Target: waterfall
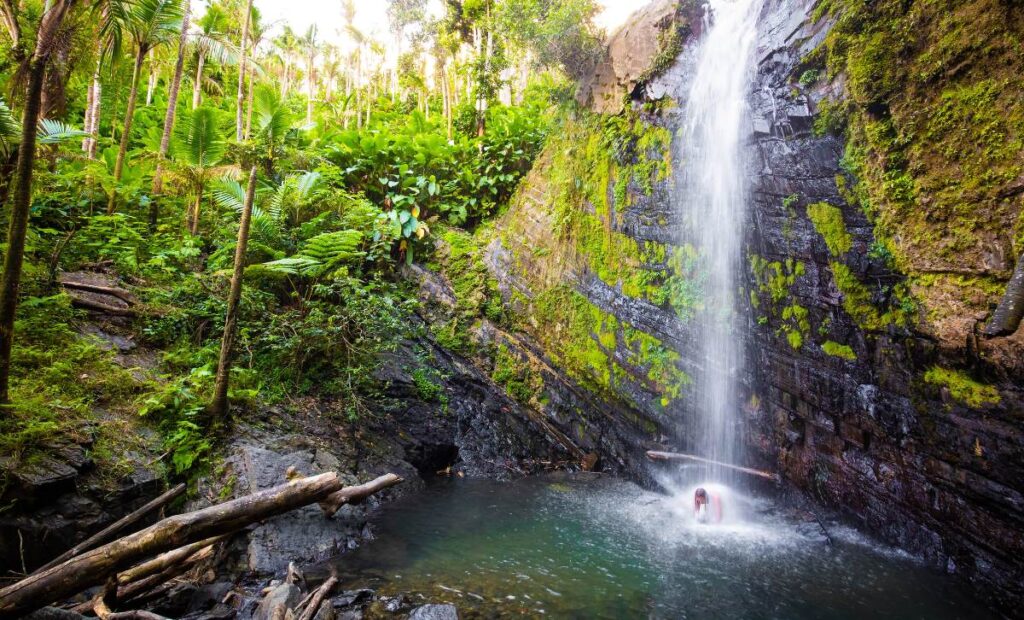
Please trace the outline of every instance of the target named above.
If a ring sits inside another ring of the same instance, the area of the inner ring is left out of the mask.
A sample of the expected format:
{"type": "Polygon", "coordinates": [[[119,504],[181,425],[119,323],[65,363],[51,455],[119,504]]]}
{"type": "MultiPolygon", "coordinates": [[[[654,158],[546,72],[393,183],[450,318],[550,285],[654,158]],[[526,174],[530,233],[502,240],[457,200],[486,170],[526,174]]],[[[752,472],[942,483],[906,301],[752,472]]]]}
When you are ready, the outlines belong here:
{"type": "MultiPolygon", "coordinates": [[[[704,286],[704,309],[694,320],[695,347],[702,369],[694,380],[696,423],[690,435],[696,443],[693,452],[714,460],[735,464],[740,458],[738,379],[743,367],[742,325],[738,322],[737,303],[741,280],[743,227],[747,189],[742,147],[747,110],[746,97],[751,80],[751,58],[761,0],[710,0],[705,7],[703,35],[695,51],[693,80],[684,106],[685,122],[681,139],[682,158],[676,158],[680,169],[677,206],[684,222],[681,243],[694,245],[700,253],[704,286]]],[[[727,482],[730,477],[726,468],[704,466],[701,480],[727,482]]]]}

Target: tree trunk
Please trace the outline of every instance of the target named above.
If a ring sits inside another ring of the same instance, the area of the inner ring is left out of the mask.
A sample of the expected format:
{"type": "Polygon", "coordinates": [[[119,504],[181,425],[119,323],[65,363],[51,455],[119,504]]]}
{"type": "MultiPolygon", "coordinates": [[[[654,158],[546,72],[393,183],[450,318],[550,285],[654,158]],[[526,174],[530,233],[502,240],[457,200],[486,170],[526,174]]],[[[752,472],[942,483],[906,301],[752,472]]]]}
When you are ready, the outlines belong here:
{"type": "Polygon", "coordinates": [[[22,132],[15,175],[14,199],[11,211],[3,278],[0,288],[0,404],[9,403],[9,374],[15,315],[20,285],[20,279],[31,198],[31,188],[35,155],[36,131],[41,104],[41,98],[46,65],[46,58],[31,61],[29,72],[28,91],[23,115],[22,132]]]}
{"type": "Polygon", "coordinates": [[[251,129],[253,113],[254,83],[254,71],[250,70],[248,76],[246,114],[246,121],[245,126],[244,137],[247,141],[251,134],[251,129]]]}
{"type": "Polygon", "coordinates": [[[452,140],[452,106],[451,89],[445,63],[442,63],[441,68],[442,90],[446,127],[446,131],[448,140],[452,140]]]}
{"type": "Polygon", "coordinates": [[[380,476],[369,482],[354,486],[345,488],[330,494],[327,498],[319,503],[326,516],[331,517],[344,505],[358,505],[377,492],[400,483],[404,479],[392,473],[380,476]]]}
{"type": "Polygon", "coordinates": [[[192,236],[198,235],[202,199],[204,188],[203,184],[201,182],[197,188],[197,193],[192,210],[192,217],[189,223],[189,231],[192,236]]]}
{"type": "Polygon", "coordinates": [[[102,58],[103,46],[101,40],[96,46],[96,62],[91,84],[89,88],[86,108],[83,121],[84,129],[90,135],[83,139],[82,149],[86,156],[92,158],[95,151],[93,144],[98,134],[98,114],[94,109],[98,110],[101,96],[100,76],[102,65],[102,58]]]}
{"type": "Polygon", "coordinates": [[[155,66],[155,55],[152,49],[149,53],[150,61],[150,73],[148,78],[145,105],[147,107],[151,105],[157,79],[157,70],[155,66]]]}
{"type": "Polygon", "coordinates": [[[205,62],[205,54],[200,50],[198,53],[197,69],[193,89],[192,110],[196,109],[201,104],[201,87],[205,62]]]}
{"type": "Polygon", "coordinates": [[[307,65],[307,95],[306,118],[306,126],[312,124],[314,93],[314,67],[313,65],[314,61],[312,56],[310,56],[307,65]]]}
{"type": "Polygon", "coordinates": [[[256,187],[257,168],[255,164],[251,169],[248,181],[244,205],[239,226],[235,252],[233,272],[227,306],[219,360],[216,374],[214,398],[210,406],[210,413],[216,419],[224,419],[228,410],[228,394],[231,353],[235,336],[238,304],[240,300],[246,250],[256,187]]]}
{"type": "Polygon", "coordinates": [[[244,88],[247,65],[247,51],[250,25],[253,0],[248,0],[246,5],[240,50],[240,63],[236,99],[236,141],[241,142],[243,139],[243,128],[244,88]]]}
{"type": "Polygon", "coordinates": [[[89,587],[103,583],[110,576],[152,556],[212,537],[236,531],[251,524],[324,499],[343,488],[336,473],[330,473],[299,479],[247,496],[200,510],[167,518],[143,530],[78,556],[61,565],[32,576],[0,590],[0,617],[18,617],[51,602],[60,601],[89,587]]]}
{"type": "Polygon", "coordinates": [[[289,90],[290,74],[290,59],[287,52],[285,52],[284,65],[284,71],[283,80],[281,84],[281,95],[282,99],[286,98],[289,90]]]}
{"type": "Polygon", "coordinates": [[[356,95],[355,99],[356,101],[356,127],[358,131],[362,126],[362,90],[361,86],[362,78],[362,50],[357,48],[356,69],[356,78],[354,87],[356,95]]]}
{"type": "Polygon", "coordinates": [[[35,50],[28,64],[28,76],[26,96],[22,122],[22,132],[14,178],[16,183],[9,219],[9,227],[3,274],[0,284],[0,404],[10,403],[9,391],[10,361],[23,258],[32,192],[32,180],[36,149],[37,128],[47,64],[56,33],[64,17],[75,0],[57,0],[43,16],[36,39],[35,50]]]}
{"type": "MultiPolygon", "coordinates": [[[[184,66],[190,17],[190,0],[185,0],[183,8],[183,18],[176,62],[168,94],[168,103],[165,115],[163,130],[152,186],[152,194],[159,196],[162,192],[162,166],[169,150],[170,140],[176,117],[176,109],[184,66]]],[[[156,210],[156,202],[155,198],[152,202],[150,221],[151,227],[155,227],[158,214],[156,210]]]]}
{"type": "Polygon", "coordinates": [[[98,146],[98,138],[100,130],[102,95],[102,85],[100,79],[100,67],[98,62],[93,84],[94,96],[93,107],[91,113],[91,135],[88,139],[88,146],[87,157],[95,160],[98,146]]]}
{"type": "MultiPolygon", "coordinates": [[[[87,97],[86,106],[83,117],[83,131],[89,134],[93,133],[92,123],[92,108],[94,104],[95,84],[95,76],[93,82],[90,82],[87,92],[87,97]]],[[[81,150],[87,154],[89,149],[89,136],[82,140],[81,150]]]]}
{"type": "Polygon", "coordinates": [[[140,49],[137,53],[134,65],[129,95],[120,142],[119,149],[114,168],[114,180],[115,186],[110,194],[107,209],[108,214],[114,213],[117,205],[117,187],[122,177],[124,161],[127,152],[133,118],[137,100],[138,88],[142,67],[145,56],[145,50],[140,49]]]}

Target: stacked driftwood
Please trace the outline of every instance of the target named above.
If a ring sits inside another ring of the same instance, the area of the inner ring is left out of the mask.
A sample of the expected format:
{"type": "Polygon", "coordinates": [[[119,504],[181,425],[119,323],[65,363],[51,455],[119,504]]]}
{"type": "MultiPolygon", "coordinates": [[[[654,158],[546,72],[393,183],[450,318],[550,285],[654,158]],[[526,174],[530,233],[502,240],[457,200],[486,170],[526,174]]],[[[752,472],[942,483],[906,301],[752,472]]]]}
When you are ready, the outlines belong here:
{"type": "MultiPolygon", "coordinates": [[[[336,473],[330,472],[314,476],[293,478],[288,483],[203,509],[166,518],[143,530],[106,542],[117,533],[182,493],[184,489],[180,485],[84,542],[22,580],[0,590],[0,618],[17,617],[49,605],[56,604],[96,586],[104,586],[93,599],[77,607],[76,611],[93,613],[105,620],[131,618],[152,619],[160,616],[136,609],[163,593],[169,581],[210,557],[217,542],[249,525],[309,504],[318,503],[328,518],[344,505],[360,503],[373,494],[402,481],[396,474],[387,474],[360,485],[344,487],[336,473]]],[[[302,609],[319,606],[320,600],[311,598],[302,609]]],[[[335,584],[328,581],[324,595],[335,584]]]]}

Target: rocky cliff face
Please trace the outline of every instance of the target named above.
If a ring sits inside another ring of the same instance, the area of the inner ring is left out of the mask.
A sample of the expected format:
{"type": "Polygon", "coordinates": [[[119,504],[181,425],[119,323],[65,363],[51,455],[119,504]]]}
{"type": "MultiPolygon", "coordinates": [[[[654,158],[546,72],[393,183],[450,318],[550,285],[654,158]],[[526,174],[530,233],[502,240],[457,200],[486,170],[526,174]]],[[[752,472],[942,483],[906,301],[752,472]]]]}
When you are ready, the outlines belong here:
{"type": "MultiPolygon", "coordinates": [[[[1024,333],[990,340],[978,337],[990,304],[997,302],[1008,271],[1005,262],[987,269],[979,263],[988,239],[1008,232],[993,233],[992,220],[1009,222],[1021,213],[1020,202],[991,209],[981,203],[958,216],[973,221],[971,249],[958,258],[938,251],[967,226],[927,217],[912,238],[908,221],[894,226],[902,235],[889,236],[901,197],[894,188],[874,188],[870,164],[853,167],[851,159],[883,157],[872,146],[859,143],[855,133],[903,121],[897,114],[850,101],[850,79],[857,79],[857,65],[813,65],[816,53],[844,34],[845,7],[800,0],[767,0],[763,12],[757,74],[750,97],[753,113],[753,196],[748,249],[753,300],[750,349],[756,370],[752,383],[758,406],[751,408],[751,442],[791,480],[826,502],[843,508],[875,532],[983,586],[1006,606],[1020,597],[1024,484],[1024,394],[1021,390],[1020,346],[1024,333]],[[829,132],[829,114],[841,105],[852,105],[845,136],[829,132]],[[778,310],[801,307],[807,321],[802,327],[778,310]],[[985,288],[969,273],[981,273],[1001,284],[985,288]],[[925,245],[937,252],[928,260],[920,252],[925,245]],[[933,271],[930,260],[949,263],[933,271]]],[[[944,200],[930,183],[937,170],[919,163],[905,172],[924,211],[944,200]]],[[[969,54],[960,61],[974,66],[968,83],[986,83],[998,69],[969,54]]],[[[932,87],[940,92],[973,87],[948,74],[969,68],[948,66],[932,87]]],[[[908,151],[919,152],[935,139],[907,133],[908,151]]],[[[958,23],[947,31],[923,36],[963,36],[973,24],[958,23]]],[[[878,6],[866,19],[895,19],[892,7],[878,6]]],[[[935,43],[925,39],[912,54],[933,54],[935,43]]],[[[978,136],[992,128],[967,120],[978,136]]],[[[921,107],[929,105],[929,95],[919,91],[921,107]]],[[[941,173],[957,177],[956,173],[943,165],[941,173]]]]}
{"type": "MultiPolygon", "coordinates": [[[[1022,245],[1021,154],[1001,146],[1020,142],[1019,105],[993,85],[1012,90],[1019,85],[1007,55],[1022,31],[1020,6],[993,1],[945,3],[765,0],[760,21],[756,74],[750,88],[749,156],[751,189],[745,275],[747,367],[744,377],[745,433],[752,456],[819,500],[841,509],[878,534],[970,579],[1005,606],[1019,602],[1024,556],[1024,368],[1024,330],[994,340],[980,337],[991,306],[998,302],[1022,245]],[[895,34],[916,28],[917,38],[890,49],[895,34]],[[955,169],[969,165],[978,178],[963,178],[955,169]]],[[[635,452],[661,441],[687,449],[695,411],[687,392],[700,367],[693,355],[687,320],[701,310],[699,265],[694,248],[679,243],[673,175],[690,71],[689,41],[696,33],[698,3],[683,2],[667,12],[663,3],[652,4],[625,33],[658,25],[673,57],[653,71],[619,71],[637,56],[616,62],[616,50],[583,92],[595,111],[566,119],[488,242],[486,259],[504,300],[517,319],[516,338],[528,344],[532,356],[603,403],[604,428],[629,428],[635,452]]],[[[569,410],[555,415],[541,381],[533,407],[569,436],[583,414],[569,410]]],[[[635,472],[642,466],[621,452],[617,442],[617,460],[635,472]]]]}

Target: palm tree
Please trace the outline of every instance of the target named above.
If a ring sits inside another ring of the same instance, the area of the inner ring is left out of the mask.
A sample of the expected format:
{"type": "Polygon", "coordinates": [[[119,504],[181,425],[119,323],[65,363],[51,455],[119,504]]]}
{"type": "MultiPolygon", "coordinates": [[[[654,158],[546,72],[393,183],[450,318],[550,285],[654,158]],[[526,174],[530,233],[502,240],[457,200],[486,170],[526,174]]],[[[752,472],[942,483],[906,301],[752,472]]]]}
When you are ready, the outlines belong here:
{"type": "MultiPolygon", "coordinates": [[[[135,47],[135,60],[121,138],[114,169],[114,184],[121,181],[124,161],[127,151],[137,98],[140,75],[145,58],[149,51],[172,40],[181,31],[183,15],[182,7],[179,0],[136,0],[129,11],[129,17],[125,27],[135,47]]],[[[107,212],[112,214],[116,207],[117,192],[116,188],[110,193],[107,212]]]]}
{"type": "Polygon", "coordinates": [[[248,0],[245,9],[240,49],[240,64],[236,100],[236,141],[241,142],[243,138],[243,115],[244,89],[247,66],[247,50],[252,12],[253,0],[248,0]]]}
{"type": "Polygon", "coordinates": [[[198,22],[199,30],[189,35],[190,43],[195,50],[196,58],[196,72],[193,84],[192,110],[198,108],[201,102],[201,94],[206,60],[211,57],[219,63],[223,64],[234,60],[237,56],[237,47],[230,42],[224,28],[226,24],[226,16],[220,5],[214,4],[208,7],[206,13],[198,22]]]}
{"type": "Polygon", "coordinates": [[[261,86],[256,89],[254,105],[255,125],[256,130],[253,137],[266,149],[264,159],[267,169],[267,176],[272,176],[273,164],[277,157],[279,150],[292,126],[292,122],[289,112],[285,103],[275,90],[267,86],[261,86]]]}
{"type": "Polygon", "coordinates": [[[315,63],[319,50],[317,36],[317,29],[314,23],[299,40],[300,47],[306,62],[307,96],[306,125],[312,124],[313,105],[315,93],[315,63]]]}
{"type": "Polygon", "coordinates": [[[102,72],[104,64],[111,64],[120,58],[125,26],[129,18],[128,3],[124,0],[98,0],[93,3],[95,13],[100,25],[96,51],[96,61],[91,86],[88,92],[85,120],[85,131],[91,135],[83,141],[83,149],[89,159],[95,159],[98,143],[97,138],[101,116],[102,92],[102,72]]]}
{"type": "MultiPolygon", "coordinates": [[[[244,138],[249,139],[252,121],[253,111],[254,83],[255,77],[257,73],[263,76],[264,70],[261,63],[254,58],[250,60],[252,67],[249,72],[247,90],[246,117],[244,133],[244,138]]],[[[258,10],[254,9],[252,16],[253,20],[250,26],[250,41],[251,49],[257,50],[262,43],[264,38],[269,31],[270,25],[262,22],[260,18],[261,16],[258,10]]]]}
{"type": "MultiPolygon", "coordinates": [[[[162,193],[162,165],[169,149],[171,135],[175,121],[177,104],[183,71],[190,17],[190,0],[184,0],[183,14],[176,60],[174,71],[169,89],[167,109],[165,115],[163,130],[152,185],[153,194],[158,195],[162,193]]],[[[151,225],[156,226],[157,204],[155,200],[152,202],[151,225]]]]}
{"type": "Polygon", "coordinates": [[[16,169],[14,197],[9,216],[9,226],[2,280],[0,284],[0,405],[9,403],[9,377],[14,328],[32,193],[32,181],[36,152],[36,135],[46,71],[60,26],[76,0],[51,0],[42,16],[31,55],[27,53],[15,15],[4,10],[0,11],[10,31],[14,58],[21,60],[27,75],[27,83],[16,169]]]}
{"type": "Polygon", "coordinates": [[[274,40],[274,44],[279,50],[284,69],[283,79],[281,82],[281,96],[286,97],[290,90],[291,69],[292,59],[298,47],[298,39],[290,27],[286,25],[282,33],[274,40]]]}
{"type": "Polygon", "coordinates": [[[321,76],[325,82],[325,98],[329,103],[333,98],[334,85],[341,74],[341,60],[340,60],[337,47],[333,45],[330,45],[326,48],[324,60],[321,70],[321,76]]]}
{"type": "Polygon", "coordinates": [[[250,170],[236,243],[232,275],[227,303],[221,346],[215,378],[215,389],[214,396],[209,408],[210,414],[218,421],[222,421],[228,411],[229,404],[228,395],[232,350],[236,332],[237,317],[244,271],[244,262],[253,210],[257,175],[257,166],[253,165],[250,170]]]}
{"type": "Polygon", "coordinates": [[[182,175],[194,196],[194,201],[187,218],[188,231],[193,235],[198,234],[201,207],[204,189],[224,154],[226,145],[218,123],[216,110],[200,107],[190,113],[180,124],[174,138],[172,153],[174,158],[179,164],[182,175]]]}

